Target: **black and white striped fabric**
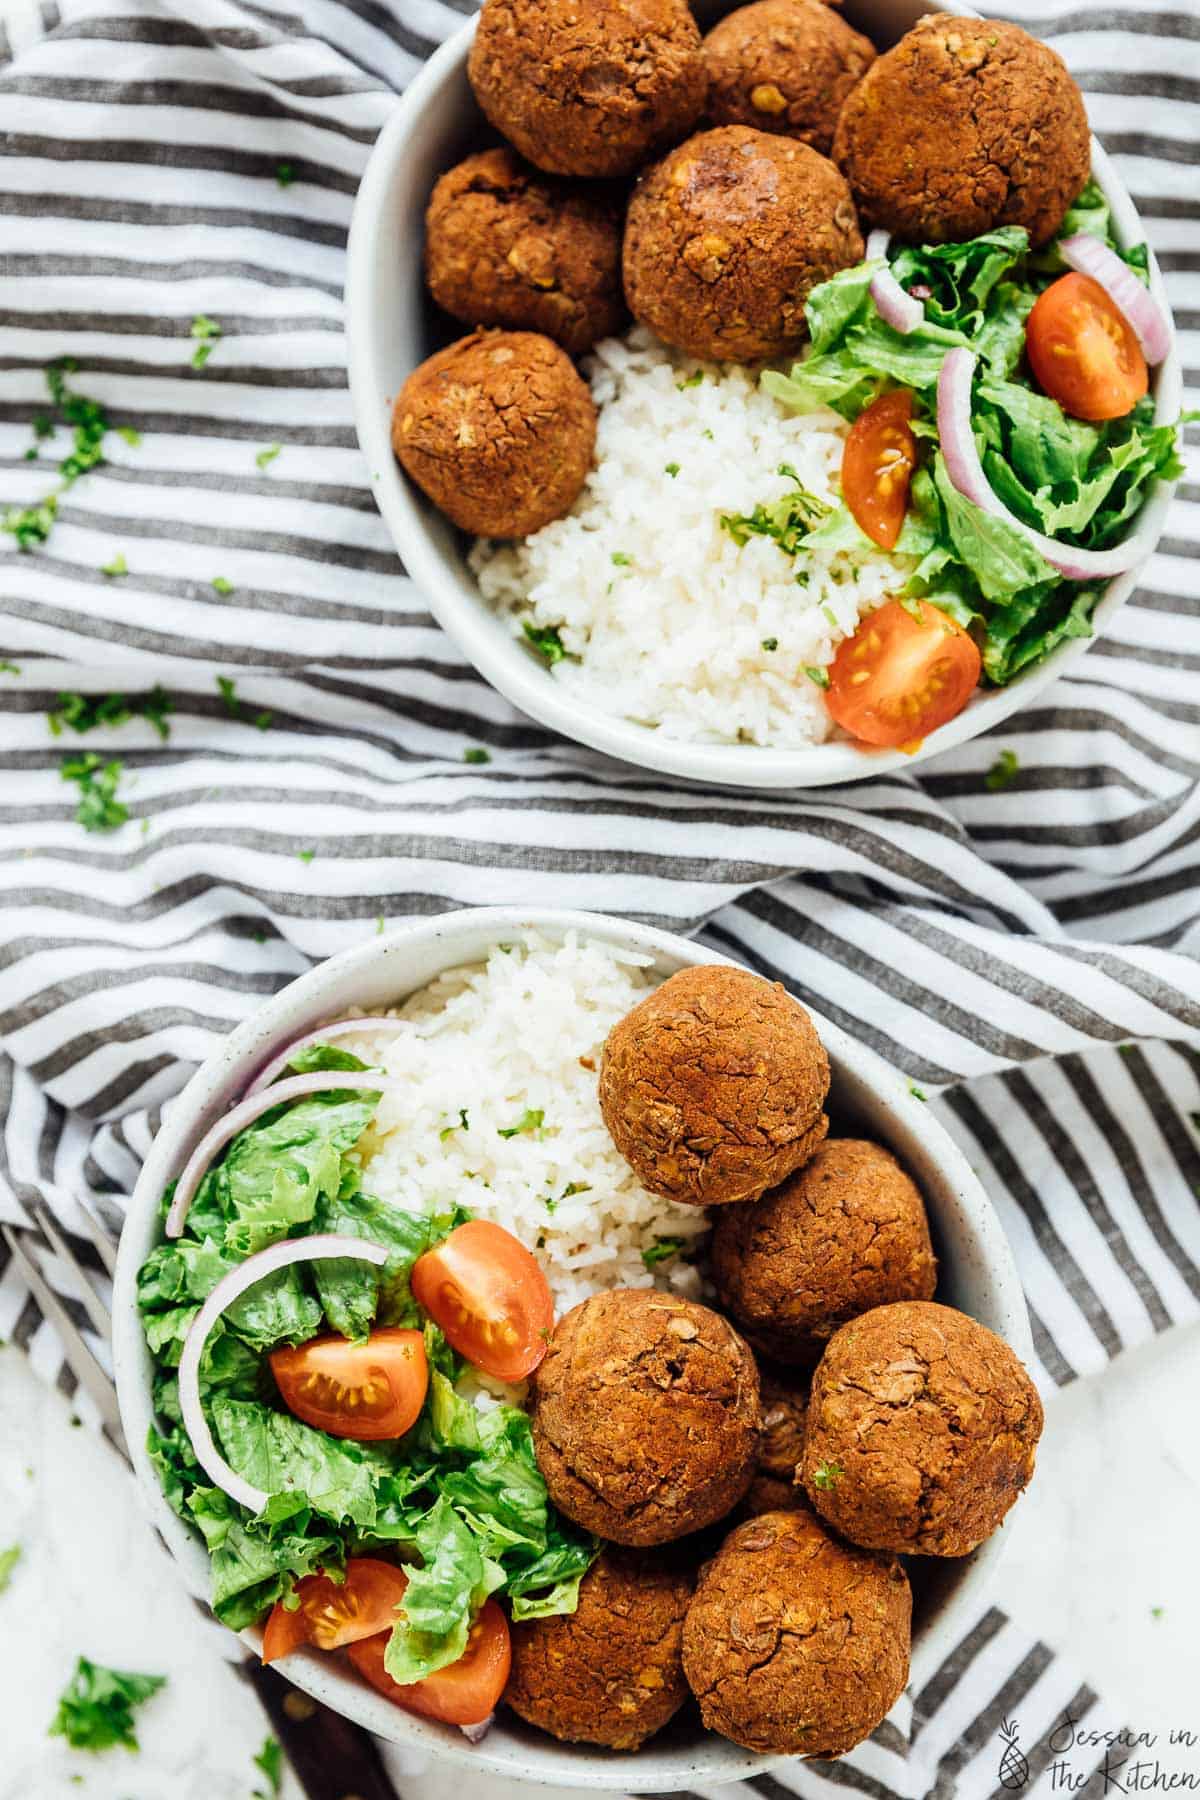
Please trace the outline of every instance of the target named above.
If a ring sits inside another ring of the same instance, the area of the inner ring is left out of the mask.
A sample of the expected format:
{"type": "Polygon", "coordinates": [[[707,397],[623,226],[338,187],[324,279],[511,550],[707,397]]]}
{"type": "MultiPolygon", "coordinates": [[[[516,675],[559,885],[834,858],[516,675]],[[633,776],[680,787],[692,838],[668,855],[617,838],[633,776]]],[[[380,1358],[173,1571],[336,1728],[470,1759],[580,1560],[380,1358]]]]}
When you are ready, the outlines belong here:
{"type": "MultiPolygon", "coordinates": [[[[1121,1350],[1200,1313],[1200,836],[1200,461],[1196,453],[1140,592],[1073,675],[994,735],[913,772],[811,794],[758,796],[678,787],[552,738],[486,687],[434,624],[396,560],[354,443],[340,298],[351,201],[374,135],[423,57],[462,22],[469,0],[0,0],[0,500],[26,507],[49,491],[62,440],[26,459],[50,361],[75,357],[75,384],[141,439],[107,437],[104,463],[65,494],[51,538],[29,555],[0,544],[0,1216],[17,1224],[43,1198],[69,1229],[82,1191],[118,1215],[163,1104],[217,1039],[286,981],[390,919],[476,903],[563,903],[656,920],[705,937],[773,976],[883,1053],[920,1086],[988,1183],[1022,1264],[1044,1387],[1098,1371],[1121,1350]],[[159,683],[173,698],[168,742],[140,720],[68,745],[122,758],[130,822],[107,837],[83,832],[45,716],[61,691],[141,693],[159,683]],[[209,360],[193,369],[192,320],[220,321],[209,360]],[[1002,747],[1018,756],[1016,779],[996,792],[985,779],[1002,747]]],[[[1094,127],[1115,154],[1167,277],[1195,405],[1200,385],[1200,19],[1194,9],[1021,0],[1005,12],[1057,44],[1085,89],[1094,127]]],[[[991,1610],[913,1702],[913,1713],[842,1764],[755,1783],[764,1800],[854,1787],[872,1795],[990,1795],[997,1786],[997,1723],[1021,1720],[1033,1794],[1049,1791],[1053,1722],[1067,1705],[1094,1725],[1104,1709],[1059,1659],[991,1610]]],[[[47,1378],[71,1386],[52,1334],[11,1267],[0,1269],[0,1335],[20,1341],[47,1378]]]]}

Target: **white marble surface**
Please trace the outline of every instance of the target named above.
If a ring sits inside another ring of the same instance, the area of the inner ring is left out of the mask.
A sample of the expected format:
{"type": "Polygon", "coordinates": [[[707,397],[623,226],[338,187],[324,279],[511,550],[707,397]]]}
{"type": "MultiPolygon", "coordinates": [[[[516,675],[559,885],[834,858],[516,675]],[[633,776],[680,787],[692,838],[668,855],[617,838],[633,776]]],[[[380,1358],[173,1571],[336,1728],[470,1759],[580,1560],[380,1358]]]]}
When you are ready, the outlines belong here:
{"type": "MultiPolygon", "coordinates": [[[[251,1760],[266,1731],[254,1697],[221,1659],[216,1629],[205,1625],[174,1582],[168,1561],[137,1510],[123,1469],[85,1430],[71,1428],[62,1397],[44,1390],[14,1349],[0,1350],[0,1547],[20,1541],[24,1554],[0,1603],[1,1800],[248,1800],[258,1779],[251,1760]],[[167,1674],[170,1684],[140,1715],[141,1752],[87,1756],[45,1735],[57,1698],[80,1652],[116,1666],[167,1674]]],[[[1200,1329],[1176,1333],[1127,1358],[1102,1378],[1081,1383],[1050,1403],[1037,1481],[1017,1512],[998,1599],[1014,1616],[1071,1656],[1079,1669],[1137,1729],[1200,1728],[1195,1621],[1200,1611],[1200,1570],[1194,1537],[1200,1513],[1200,1435],[1196,1429],[1200,1380],[1200,1329]]],[[[403,1780],[404,1800],[462,1800],[462,1775],[434,1770],[403,1780]]],[[[533,1791],[474,1777],[470,1800],[510,1800],[533,1791]]],[[[300,1800],[289,1780],[286,1800],[300,1800]]]]}

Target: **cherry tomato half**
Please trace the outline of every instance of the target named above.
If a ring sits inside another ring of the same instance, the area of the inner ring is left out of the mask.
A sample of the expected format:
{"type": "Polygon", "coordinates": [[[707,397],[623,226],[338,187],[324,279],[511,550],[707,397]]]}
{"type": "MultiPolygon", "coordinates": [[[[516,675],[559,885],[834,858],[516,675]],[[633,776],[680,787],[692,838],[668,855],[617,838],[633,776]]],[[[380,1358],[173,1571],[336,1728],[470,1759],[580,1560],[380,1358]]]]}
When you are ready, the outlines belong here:
{"type": "Polygon", "coordinates": [[[268,1664],[307,1644],[328,1651],[380,1633],[388,1635],[407,1585],[407,1578],[398,1567],[374,1558],[348,1558],[342,1584],[324,1575],[307,1576],[296,1584],[297,1607],[289,1612],[280,1601],[273,1607],[263,1634],[262,1662],[268,1664]]]}
{"type": "Polygon", "coordinates": [[[907,390],[899,390],[881,395],[863,410],[852,426],[844,446],[841,477],[843,495],[851,513],[865,534],[887,551],[894,548],[903,526],[916,458],[916,443],[910,427],[914,399],[907,390]]]}
{"type": "Polygon", "coordinates": [[[830,668],[830,683],[826,695],[828,710],[839,725],[859,739],[882,748],[913,745],[957,714],[979,682],[981,656],[972,638],[948,615],[925,600],[909,602],[913,610],[893,599],[862,620],[854,636],[841,644],[830,668]]]}
{"type": "Polygon", "coordinates": [[[414,1684],[398,1685],[384,1667],[384,1654],[390,1633],[385,1632],[350,1644],[347,1653],[355,1669],[375,1690],[406,1710],[455,1725],[479,1725],[491,1715],[503,1692],[511,1668],[511,1648],[508,1622],[494,1599],[487,1599],[471,1628],[466,1649],[460,1660],[414,1684]]]}
{"type": "Polygon", "coordinates": [[[1123,417],[1148,390],[1148,369],[1132,325],[1100,284],[1088,276],[1073,272],[1054,282],[1036,301],[1026,324],[1026,348],[1030,366],[1039,385],[1071,415],[1091,422],[1123,417]]]}
{"type": "Polygon", "coordinates": [[[374,1441],[400,1437],[411,1428],[422,1408],[428,1385],[428,1370],[423,1335],[415,1330],[389,1328],[373,1331],[363,1344],[354,1344],[339,1336],[323,1336],[298,1346],[273,1351],[268,1359],[287,1408],[306,1423],[337,1437],[374,1441]]]}
{"type": "Polygon", "coordinates": [[[473,1365],[501,1381],[516,1382],[527,1377],[543,1358],[554,1322],[553,1302],[546,1279],[534,1257],[513,1235],[492,1222],[473,1220],[455,1229],[441,1244],[419,1257],[411,1273],[412,1294],[443,1332],[451,1345],[473,1365]]]}

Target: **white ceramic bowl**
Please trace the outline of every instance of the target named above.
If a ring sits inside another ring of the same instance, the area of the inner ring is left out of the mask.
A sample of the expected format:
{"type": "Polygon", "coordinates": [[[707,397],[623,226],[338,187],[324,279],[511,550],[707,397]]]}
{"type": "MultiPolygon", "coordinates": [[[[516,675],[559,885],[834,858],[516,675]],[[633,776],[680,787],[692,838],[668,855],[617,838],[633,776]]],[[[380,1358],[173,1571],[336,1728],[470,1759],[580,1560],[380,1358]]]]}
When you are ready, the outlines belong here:
{"type": "MultiPolygon", "coordinates": [[[[648,953],[664,976],[684,967],[729,960],[668,932],[580,912],[480,908],[413,923],[332,958],[288,986],[224,1041],[174,1102],[142,1170],[123,1231],[114,1291],[114,1357],[123,1424],[146,1506],[194,1593],[207,1591],[208,1558],[199,1541],[168,1507],[144,1448],[152,1417],[151,1366],[136,1307],[136,1271],[161,1235],[159,1197],[202,1132],[237,1096],[269,1050],[349,1008],[393,1005],[447,968],[481,959],[491,947],[533,927],[553,938],[573,929],[602,941],[648,953]]],[[[1008,1340],[1023,1359],[1031,1354],[1027,1312],[1009,1246],[981,1185],[952,1141],[894,1071],[832,1024],[816,1018],[832,1066],[831,1110],[837,1130],[858,1129],[891,1146],[919,1184],[927,1203],[941,1270],[939,1298],[966,1311],[1008,1340]]],[[[700,1729],[690,1711],[636,1754],[622,1755],[558,1743],[504,1714],[480,1746],[471,1748],[459,1732],[409,1715],[367,1689],[343,1661],[304,1651],[282,1664],[289,1678],[316,1698],[392,1742],[423,1747],[464,1766],[528,1781],[637,1792],[676,1791],[764,1772],[787,1758],[757,1756],[700,1729]]],[[[919,1687],[937,1668],[971,1621],[1003,1547],[1003,1530],[969,1558],[925,1565],[915,1606],[912,1679],[919,1687]]],[[[244,1640],[257,1650],[261,1633],[248,1630],[244,1640]]]]}
{"type": "MultiPolygon", "coordinates": [[[[840,741],[800,750],[684,743],[580,701],[565,691],[483,600],[465,560],[466,539],[405,479],[390,448],[390,401],[414,366],[466,329],[438,316],[425,290],[422,272],[423,218],[436,175],[490,138],[465,73],[473,21],[442,46],[407,90],[377,142],[359,188],[350,235],[346,291],[351,393],[359,442],[372,470],[374,491],[402,561],[441,624],[485,678],[528,715],[567,736],[645,768],[700,781],[754,788],[799,788],[859,779],[914,765],[997,725],[1076,663],[1090,640],[1071,639],[1004,689],[978,691],[961,714],[926,739],[918,753],[882,752],[840,741]]],[[[892,43],[930,8],[919,0],[847,0],[844,15],[883,48],[892,43]]],[[[1111,203],[1118,239],[1128,246],[1145,238],[1133,205],[1105,152],[1093,141],[1093,172],[1111,203]]],[[[1174,338],[1170,354],[1155,375],[1158,421],[1177,419],[1183,386],[1174,338]]],[[[1101,633],[1136,585],[1136,571],[1112,580],[1094,612],[1095,632],[1101,633]]],[[[1147,504],[1156,538],[1163,526],[1171,489],[1162,483],[1147,504]]],[[[730,8],[724,0],[696,6],[707,24],[730,8]]],[[[1151,288],[1167,304],[1160,274],[1152,259],[1151,288]]]]}

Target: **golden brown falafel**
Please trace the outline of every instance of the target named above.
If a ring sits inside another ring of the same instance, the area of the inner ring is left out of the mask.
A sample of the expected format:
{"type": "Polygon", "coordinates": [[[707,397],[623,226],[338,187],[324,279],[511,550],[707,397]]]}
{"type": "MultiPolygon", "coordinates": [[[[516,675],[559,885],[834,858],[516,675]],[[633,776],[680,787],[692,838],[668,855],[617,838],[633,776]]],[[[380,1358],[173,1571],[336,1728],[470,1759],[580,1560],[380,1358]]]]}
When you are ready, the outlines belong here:
{"type": "Polygon", "coordinates": [[[552,1501],[573,1521],[609,1540],[635,1547],[663,1543],[697,1530],[730,1512],[745,1493],[754,1471],[761,1426],[757,1370],[750,1351],[727,1321],[705,1306],[652,1289],[619,1289],[594,1294],[561,1318],[532,1384],[534,1451],[552,1501]]]}
{"type": "Polygon", "coordinates": [[[751,362],[773,358],[799,346],[807,332],[803,303],[812,288],[863,256],[863,243],[849,189],[836,167],[806,144],[739,124],[702,132],[684,142],[642,178],[629,204],[623,256],[625,292],[634,316],[672,346],[706,359],[751,362]]]}
{"type": "Polygon", "coordinates": [[[760,1361],[759,1370],[763,1428],[758,1468],[739,1510],[739,1516],[750,1516],[766,1512],[788,1510],[807,1505],[802,1489],[796,1487],[796,1471],[803,1453],[808,1393],[807,1382],[797,1379],[792,1371],[785,1372],[760,1361]]]}
{"type": "Polygon", "coordinates": [[[764,1514],[737,1526],[702,1572],[683,1629],[684,1672],[699,1702],[703,1724],[753,1751],[831,1757],[845,1753],[870,1734],[891,1709],[907,1682],[911,1635],[911,1592],[900,1562],[837,1542],[807,1509],[764,1514]]]}
{"type": "Polygon", "coordinates": [[[890,51],[878,58],[846,100],[836,128],[832,156],[848,179],[865,224],[888,229],[906,241],[935,243],[968,239],[1000,225],[1024,226],[1036,247],[1052,237],[1090,173],[1089,125],[1080,91],[1057,52],[1012,23],[934,14],[923,19],[890,51]]]}
{"type": "Polygon", "coordinates": [[[468,64],[469,78],[480,105],[494,127],[536,166],[555,174],[604,177],[628,175],[688,133],[703,108],[706,85],[697,26],[684,0],[484,0],[468,64]]]}
{"type": "Polygon", "coordinates": [[[740,124],[799,138],[827,157],[844,100],[876,57],[870,40],[852,28],[824,0],[756,0],[729,13],[706,35],[701,48],[709,83],[706,117],[713,125],[740,124]]]}
{"type": "Polygon", "coordinates": [[[503,1699],[521,1718],[563,1740],[599,1744],[613,1749],[635,1750],[674,1716],[690,1694],[682,1669],[682,1624],[694,1589],[695,1574],[683,1558],[607,1546],[581,1582],[576,1612],[517,1623],[512,1626],[512,1669],[503,1699]]]}
{"type": "Polygon", "coordinates": [[[933,1298],[937,1271],[921,1192],[887,1149],[863,1139],[827,1139],[804,1166],[749,1206],[733,1208],[719,1215],[712,1240],[712,1274],[722,1302],[754,1345],[783,1362],[812,1366],[818,1361],[830,1336],[845,1320],[890,1301],[933,1298]]]}
{"type": "Polygon", "coordinates": [[[753,1199],[804,1162],[824,1137],[829,1124],[823,1110],[830,1080],[828,1059],[808,1013],[783,987],[738,968],[714,964],[678,971],[613,1026],[604,1045],[599,1087],[600,1106],[613,1140],[647,1189],[667,1197],[703,1207],[753,1199]]]}
{"type": "Polygon", "coordinates": [[[540,173],[507,148],[495,148],[470,156],[445,173],[435,185],[426,216],[425,260],[428,283],[438,305],[468,325],[522,328],[544,332],[573,355],[581,355],[598,339],[621,330],[626,315],[621,282],[622,198],[616,190],[601,184],[568,183],[540,173]]]}
{"type": "Polygon", "coordinates": [[[812,1504],[827,1522],[852,1542],[870,1547],[934,1556],[963,1556],[975,1548],[997,1528],[1030,1479],[1044,1416],[1038,1393],[1022,1364],[1005,1341],[960,1311],[928,1302],[903,1302],[877,1308],[843,1326],[831,1339],[813,1379],[801,1475],[812,1504]]]}
{"type": "Polygon", "coordinates": [[[589,391],[563,350],[548,338],[533,332],[476,332],[430,357],[409,375],[392,408],[392,446],[408,475],[453,522],[470,533],[497,538],[521,538],[568,511],[579,493],[592,460],[597,416],[589,391]]]}

